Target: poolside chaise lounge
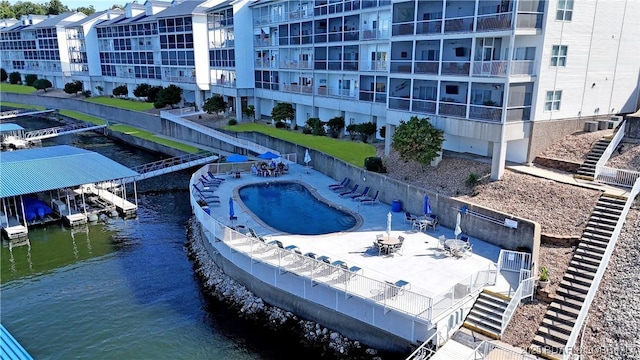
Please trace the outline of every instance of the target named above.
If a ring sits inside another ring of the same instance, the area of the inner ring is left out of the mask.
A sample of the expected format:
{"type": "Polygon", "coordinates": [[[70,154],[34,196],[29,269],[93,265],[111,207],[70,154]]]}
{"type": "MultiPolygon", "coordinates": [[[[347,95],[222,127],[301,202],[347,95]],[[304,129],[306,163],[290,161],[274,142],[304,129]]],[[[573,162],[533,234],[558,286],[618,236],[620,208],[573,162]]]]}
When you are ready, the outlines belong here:
{"type": "Polygon", "coordinates": [[[365,205],[366,204],[373,204],[377,202],[378,202],[379,191],[376,191],[375,195],[372,197],[365,197],[360,199],[361,204],[365,205]]]}
{"type": "Polygon", "coordinates": [[[343,185],[337,184],[339,185],[334,184],[330,186],[330,189],[334,191],[342,191],[349,188],[350,183],[351,185],[351,181],[352,180],[348,179],[347,180],[343,185]]]}
{"type": "Polygon", "coordinates": [[[356,201],[363,197],[365,197],[368,193],[370,189],[369,185],[368,187],[367,185],[364,190],[359,194],[354,194],[350,196],[349,196],[352,200],[356,201]]]}
{"type": "Polygon", "coordinates": [[[333,190],[336,188],[341,188],[347,184],[349,180],[349,178],[345,177],[342,181],[341,183],[331,184],[328,187],[333,190]]]}
{"type": "Polygon", "coordinates": [[[210,180],[214,180],[222,182],[226,180],[227,179],[216,177],[212,172],[208,171],[207,170],[208,177],[210,180]]]}
{"type": "Polygon", "coordinates": [[[357,183],[350,191],[346,191],[339,194],[340,197],[345,197],[350,196],[356,194],[357,191],[359,186],[357,183]]]}
{"type": "Polygon", "coordinates": [[[195,183],[191,186],[199,193],[204,194],[213,194],[215,191],[215,189],[210,187],[207,187],[203,185],[200,183],[195,183]]]}

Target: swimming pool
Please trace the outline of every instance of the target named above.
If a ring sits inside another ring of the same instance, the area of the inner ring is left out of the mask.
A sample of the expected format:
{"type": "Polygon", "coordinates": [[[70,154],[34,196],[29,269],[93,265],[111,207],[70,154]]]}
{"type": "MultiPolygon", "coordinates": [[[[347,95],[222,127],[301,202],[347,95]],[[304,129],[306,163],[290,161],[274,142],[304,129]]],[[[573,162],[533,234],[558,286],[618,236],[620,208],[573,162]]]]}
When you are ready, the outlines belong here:
{"type": "Polygon", "coordinates": [[[358,222],[355,216],[349,213],[330,206],[316,198],[303,184],[292,182],[271,182],[265,183],[248,185],[239,189],[238,193],[245,206],[266,224],[275,229],[286,233],[306,235],[317,235],[343,231],[353,228],[358,222]]]}

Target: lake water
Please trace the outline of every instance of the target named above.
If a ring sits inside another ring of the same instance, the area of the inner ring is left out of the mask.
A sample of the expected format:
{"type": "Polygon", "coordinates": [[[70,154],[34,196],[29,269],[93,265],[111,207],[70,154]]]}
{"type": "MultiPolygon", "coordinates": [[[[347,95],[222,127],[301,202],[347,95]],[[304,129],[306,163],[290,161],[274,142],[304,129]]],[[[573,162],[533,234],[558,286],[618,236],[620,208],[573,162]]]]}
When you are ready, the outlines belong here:
{"type": "MultiPolygon", "coordinates": [[[[1,247],[1,296],[0,311],[3,323],[35,359],[276,359],[290,356],[292,352],[309,359],[320,358],[316,353],[297,347],[295,338],[265,331],[260,327],[238,319],[221,304],[206,298],[202,291],[184,247],[186,236],[185,223],[191,215],[186,188],[190,172],[184,171],[146,180],[138,184],[139,198],[138,218],[130,220],[111,219],[106,223],[91,225],[73,230],[56,225],[30,231],[31,249],[19,247],[10,252],[6,246],[1,247]]],[[[160,159],[156,155],[114,142],[94,134],[78,134],[57,139],[53,143],[74,145],[98,152],[128,166],[134,166],[160,159]]],[[[29,130],[56,125],[42,120],[27,119],[16,122],[29,130]]]]}

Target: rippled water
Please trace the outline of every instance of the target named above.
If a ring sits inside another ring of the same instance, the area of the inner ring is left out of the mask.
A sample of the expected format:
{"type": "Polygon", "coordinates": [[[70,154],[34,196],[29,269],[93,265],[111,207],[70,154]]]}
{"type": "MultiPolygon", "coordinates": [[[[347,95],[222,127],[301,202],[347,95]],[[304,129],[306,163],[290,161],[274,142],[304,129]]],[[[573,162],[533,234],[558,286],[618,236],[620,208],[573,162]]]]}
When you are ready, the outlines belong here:
{"type": "MultiPolygon", "coordinates": [[[[186,222],[190,215],[187,190],[189,170],[139,182],[139,216],[132,220],[112,219],[104,224],[91,225],[72,231],[59,225],[52,225],[45,229],[30,230],[31,249],[19,247],[10,252],[6,246],[1,247],[1,296],[0,311],[3,324],[36,359],[273,359],[287,357],[292,350],[301,355],[290,337],[281,337],[238,319],[219,303],[208,301],[202,292],[184,248],[186,222]]],[[[126,165],[132,166],[156,160],[158,156],[91,134],[80,134],[57,139],[55,143],[72,144],[104,154],[126,165]]],[[[50,127],[50,123],[32,119],[18,122],[27,129],[50,127]]],[[[307,353],[305,357],[311,359],[317,356],[307,353]]]]}

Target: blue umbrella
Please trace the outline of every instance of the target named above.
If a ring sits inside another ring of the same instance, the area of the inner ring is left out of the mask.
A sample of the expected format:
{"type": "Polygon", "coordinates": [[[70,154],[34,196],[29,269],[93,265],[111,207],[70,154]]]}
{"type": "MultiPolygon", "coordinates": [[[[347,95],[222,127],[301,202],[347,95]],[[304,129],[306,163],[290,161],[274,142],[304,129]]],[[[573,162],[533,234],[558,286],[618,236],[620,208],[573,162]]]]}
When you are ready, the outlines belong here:
{"type": "Polygon", "coordinates": [[[237,217],[235,217],[234,208],[234,202],[232,197],[230,197],[229,200],[229,216],[231,220],[233,220],[237,217]]]}
{"type": "Polygon", "coordinates": [[[242,155],[238,154],[235,154],[231,155],[226,158],[226,162],[230,163],[245,162],[248,160],[247,156],[242,155]]]}
{"type": "Polygon", "coordinates": [[[428,195],[425,195],[424,199],[423,210],[424,215],[428,215],[432,214],[432,210],[430,204],[428,195]]]}
{"type": "Polygon", "coordinates": [[[280,157],[280,155],[272,153],[273,152],[268,151],[264,153],[257,156],[257,157],[261,159],[270,160],[275,159],[280,157]]]}

